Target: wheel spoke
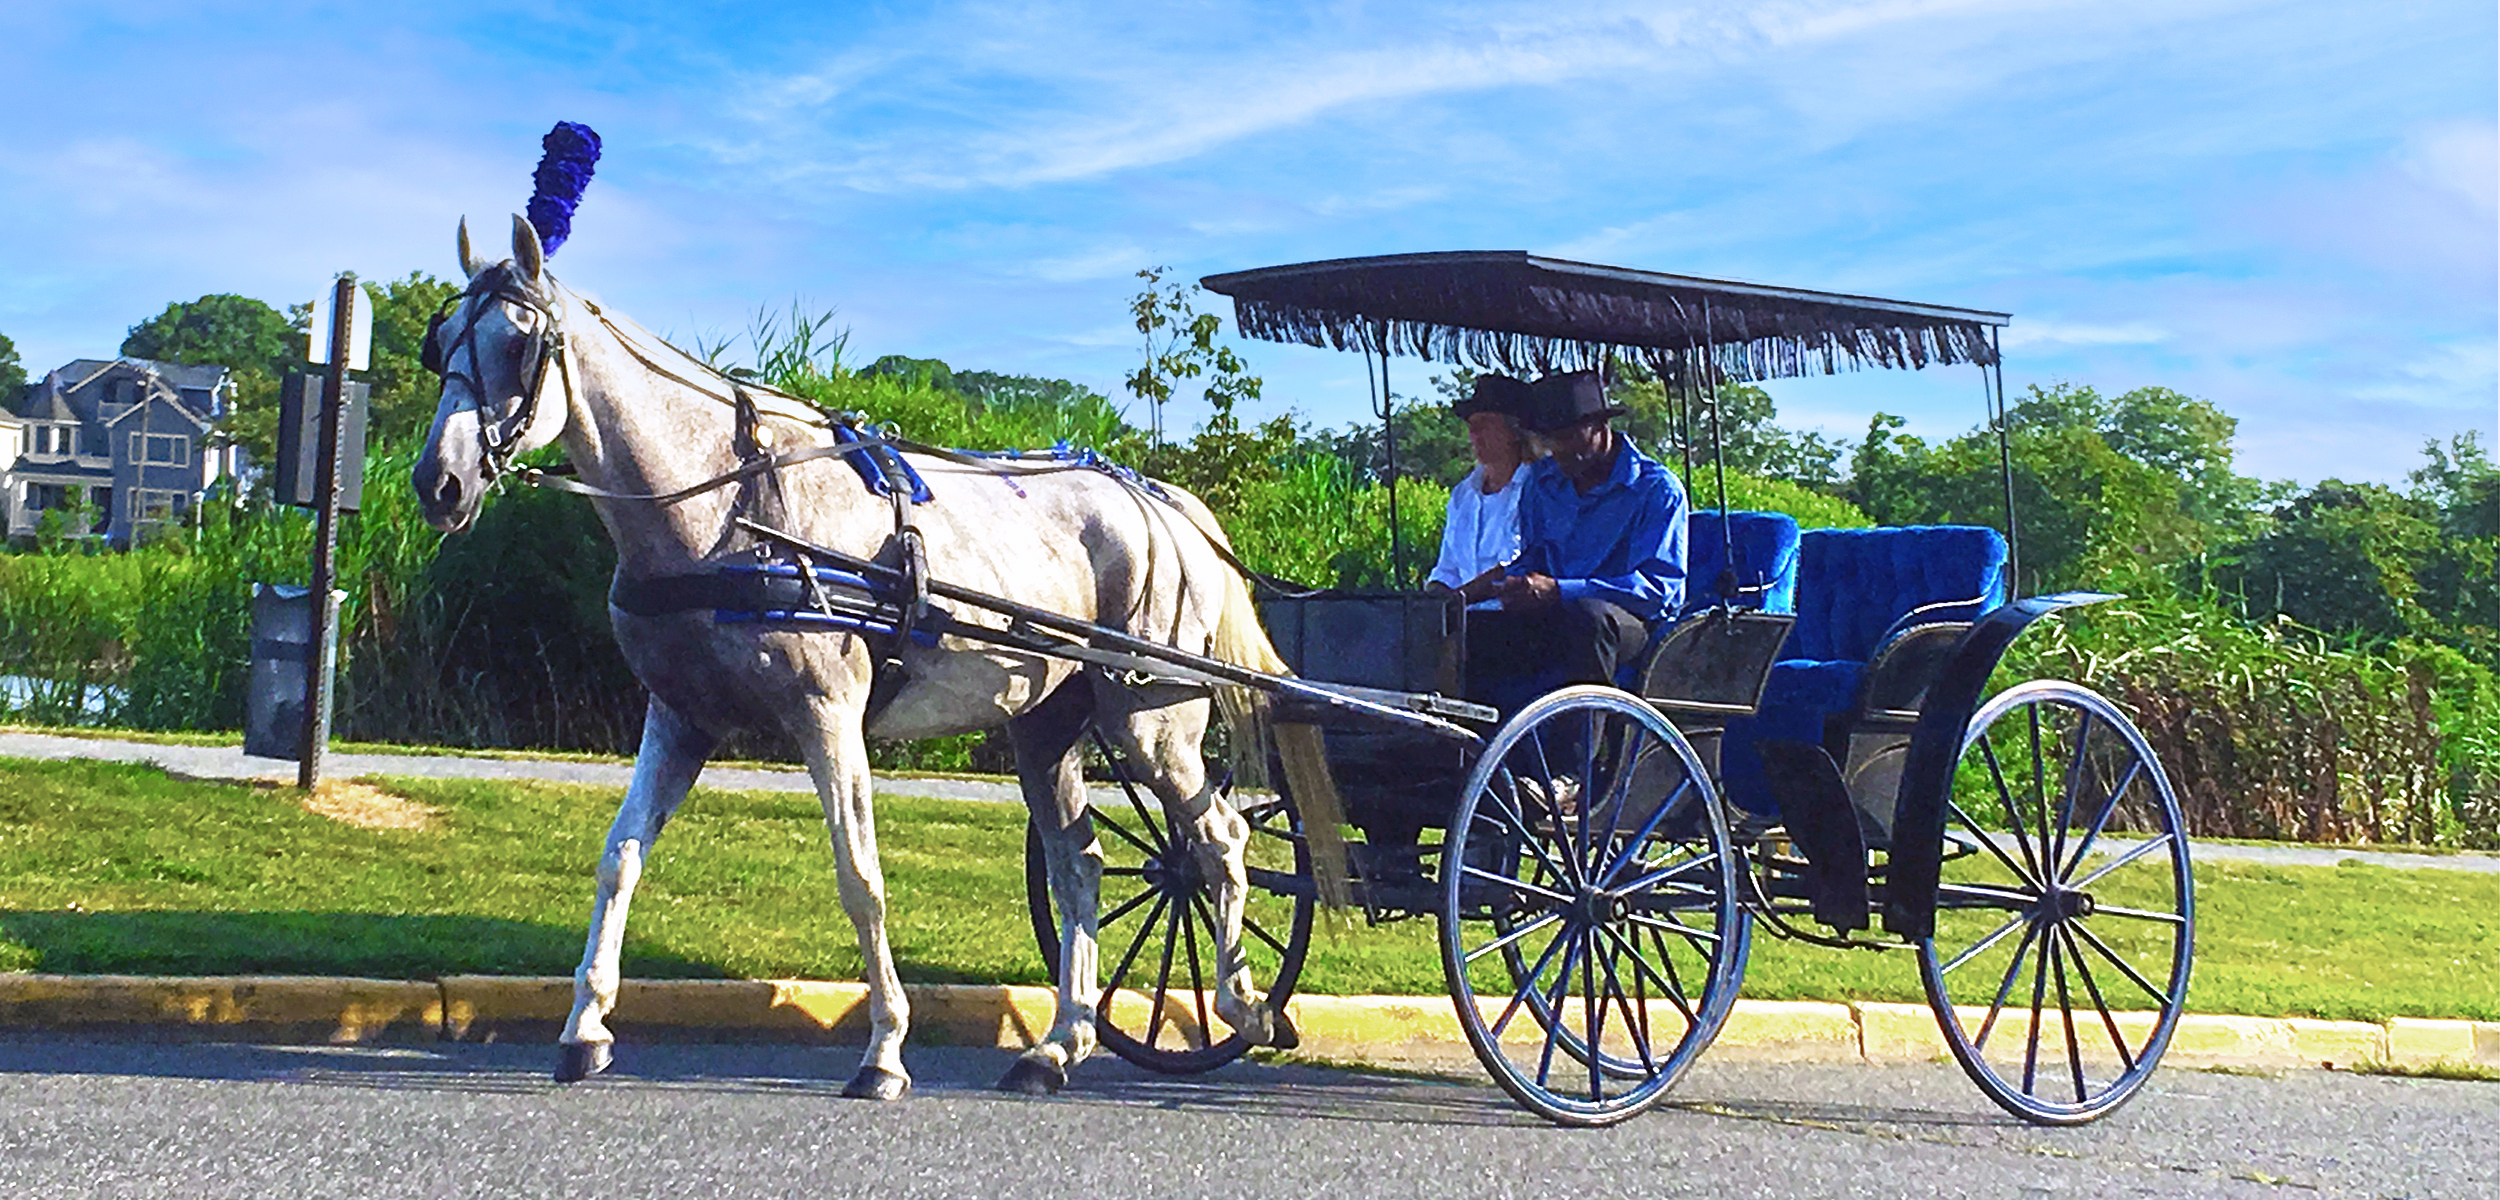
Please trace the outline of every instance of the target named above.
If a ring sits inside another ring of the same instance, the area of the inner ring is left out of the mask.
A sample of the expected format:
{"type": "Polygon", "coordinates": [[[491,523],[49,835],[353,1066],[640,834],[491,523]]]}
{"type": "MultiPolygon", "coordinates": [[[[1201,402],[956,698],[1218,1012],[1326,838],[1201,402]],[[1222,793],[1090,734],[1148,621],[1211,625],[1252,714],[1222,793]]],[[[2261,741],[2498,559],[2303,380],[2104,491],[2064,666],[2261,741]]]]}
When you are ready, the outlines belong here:
{"type": "Polygon", "coordinates": [[[1552,1058],[1562,1026],[1560,1005],[1563,993],[1568,989],[1571,975],[1580,954],[1583,940],[1579,930],[1568,929],[1557,939],[1567,938],[1570,942],[1550,993],[1539,992],[1545,1032],[1536,1079],[1539,1088],[1548,1088],[1552,1058]]]}
{"type": "MultiPolygon", "coordinates": [[[[1689,1024],[1698,1025],[1698,1018],[1678,982],[1670,978],[1662,978],[1639,953],[1636,946],[1625,941],[1622,936],[1609,926],[1602,931],[1617,944],[1630,959],[1636,969],[1635,981],[1644,976],[1658,987],[1686,1019],[1689,1024]]],[[[1671,956],[1667,954],[1663,940],[1653,930],[1652,937],[1659,946],[1661,959],[1671,976],[1674,970],[1671,956]]]]}
{"type": "Polygon", "coordinates": [[[2024,960],[2040,931],[2038,924],[2027,923],[2025,934],[2009,963],[1991,1003],[1990,1010],[1972,1043],[1974,1050],[1982,1049],[1997,1023],[2022,967],[2024,960]]]}
{"type": "Polygon", "coordinates": [[[2055,932],[2066,941],[2067,954],[2074,964],[2077,975],[2092,1000],[2126,1072],[2133,1072],[2135,1061],[2105,998],[2069,930],[2062,926],[2055,932]]]}
{"type": "MultiPolygon", "coordinates": [[[[1629,748],[1620,745],[1610,757],[1612,773],[1603,804],[1607,813],[1607,825],[1603,836],[1599,841],[1600,857],[1611,856],[1608,866],[1622,857],[1614,852],[1615,839],[1620,831],[1620,819],[1638,763],[1641,738],[1648,732],[1636,723],[1623,737],[1629,748]]],[[[1611,871],[1596,871],[1594,875],[1602,880],[1610,875],[1611,871]]]]}
{"type": "Polygon", "coordinates": [[[1596,940],[1592,930],[1584,929],[1581,936],[1587,945],[1581,964],[1581,982],[1583,1018],[1590,1086],[1589,1098],[1592,1103],[1602,1103],[1604,1098],[1603,1083],[1603,1033],[1604,1015],[1603,998],[1596,984],[1596,940]]]}
{"type": "Polygon", "coordinates": [[[2158,848],[2168,844],[2178,836],[2174,833],[2164,833],[2158,837],[2152,838],[2138,844],[2111,861],[2070,885],[2070,890],[2082,890],[2158,848]]]}
{"type": "Polygon", "coordinates": [[[2043,876],[2038,857],[2034,854],[2020,808],[2015,804],[1992,745],[1983,733],[1976,743],[1993,782],[2006,815],[2007,822],[2016,839],[2025,863],[2030,864],[2022,876],[2036,884],[2043,876]]]}
{"type": "Polygon", "coordinates": [[[2067,926],[2072,933],[2079,936],[2112,965],[2125,975],[2159,1005],[2165,1008],[2172,1002],[2170,996],[2147,979],[2081,922],[2067,926]]]}
{"type": "Polygon", "coordinates": [[[1653,1077],[1660,1072],[1650,1035],[1646,991],[1638,974],[1634,974],[1632,995],[1627,996],[1615,964],[1618,957],[1627,953],[1637,961],[1637,954],[1626,950],[1621,940],[1609,926],[1602,930],[1616,945],[1616,953],[1608,955],[1605,961],[1611,992],[1623,1017],[1625,1028],[1641,1058],[1645,1075],[1653,1077]]]}
{"type": "Polygon", "coordinates": [[[2029,916],[2024,913],[2016,913],[1993,931],[1958,954],[1939,968],[1939,975],[1949,974],[1968,961],[1992,947],[2017,928],[2026,925],[2029,916]]]}
{"type": "Polygon", "coordinates": [[[2182,915],[2120,906],[2096,905],[2093,911],[2095,915],[2102,915],[2130,919],[2157,922],[2177,927],[2184,927],[2187,919],[2182,915]]]}
{"type": "Polygon", "coordinates": [[[2074,750],[2064,773],[2061,802],[2055,825],[2055,839],[2045,860],[2053,869],[2065,859],[2066,832],[2072,823],[2075,804],[2082,786],[2082,771],[2095,718],[2087,709],[2080,712],[2074,750]]]}
{"type": "MultiPolygon", "coordinates": [[[[1189,910],[1182,914],[1181,925],[1191,984],[1191,994],[1198,1023],[1194,1040],[1184,1030],[1184,1042],[1193,1042],[1191,1049],[1202,1049],[1212,1041],[1212,1029],[1207,1010],[1207,982],[1202,969],[1197,937],[1198,921],[1189,919],[1192,911],[1203,917],[1203,910],[1193,892],[1189,910]]],[[[1210,928],[1210,938],[1215,934],[1210,928]]]]}
{"type": "Polygon", "coordinates": [[[1520,1007],[1539,987],[1537,981],[1558,952],[1563,948],[1568,929],[1557,930],[1556,937],[1550,940],[1534,965],[1525,975],[1514,979],[1514,994],[1491,1028],[1492,1037],[1497,1041],[1520,1007]]]}
{"type": "Polygon", "coordinates": [[[2053,861],[2050,852],[2051,825],[2053,820],[2046,794],[2045,779],[2045,760],[2042,750],[2041,725],[2041,706],[2028,704],[2024,709],[2027,720],[2030,758],[2032,773],[2032,798],[2038,805],[2042,822],[2038,847],[2044,874],[2053,861]]]}
{"type": "Polygon", "coordinates": [[[1986,850],[2025,884],[2037,890],[2043,885],[2033,870],[2017,863],[2004,852],[1994,836],[1987,831],[1980,829],[1976,821],[1956,803],[1949,810],[1986,850]]]}
{"type": "Polygon", "coordinates": [[[2040,942],[2041,950],[2035,976],[2031,1005],[2022,1090],[2025,1094],[2036,1094],[2038,1056],[2041,1034],[2040,1021],[2050,969],[2056,958],[2056,947],[2052,940],[2043,938],[2040,942]]]}
{"type": "Polygon", "coordinates": [[[2125,774],[2109,792],[2099,813],[2083,837],[2079,839],[2072,854],[2060,869],[2060,876],[2070,875],[2079,868],[2112,815],[2116,812],[2121,799],[2139,776],[2144,766],[2144,759],[2133,757],[2125,774]]]}
{"type": "MultiPolygon", "coordinates": [[[[1628,895],[1657,889],[1679,876],[1715,865],[1716,855],[1699,855],[1668,867],[1647,873],[1628,883],[1606,887],[1607,893],[1615,895],[1628,895]]],[[[1695,894],[1713,894],[1710,888],[1685,884],[1695,894]]]]}
{"type": "Polygon", "coordinates": [[[1564,918],[1560,911],[1546,912],[1530,923],[1521,926],[1463,955],[1463,961],[1472,963],[1489,953],[1514,945],[1543,928],[1564,918]]]}
{"type": "Polygon", "coordinates": [[[1572,902],[1572,897],[1513,877],[1462,864],[1461,869],[1463,875],[1489,881],[1507,887],[1523,891],[1558,904],[1568,904],[1572,902]]]}
{"type": "Polygon", "coordinates": [[[1659,918],[1637,913],[1629,913],[1625,918],[1629,923],[1662,932],[1672,932],[1692,943],[1696,951],[1706,956],[1712,953],[1702,942],[1716,943],[1720,941],[1719,935],[1714,931],[1695,928],[1669,918],[1659,918]]]}
{"type": "Polygon", "coordinates": [[[1124,901],[1108,912],[1099,916],[1096,923],[1097,931],[1113,924],[1148,901],[1159,898],[1162,894],[1159,889],[1149,888],[1124,901]]]}
{"type": "Polygon", "coordinates": [[[2056,936],[2057,930],[2052,926],[2051,959],[2054,970],[2061,1017],[2065,1032],[2068,1057],[2078,1104],[2085,1102],[2089,1096],[2078,1037],[2073,1018],[2072,999],[2063,962],[2064,956],[2062,946],[2056,936]]]}
{"type": "Polygon", "coordinates": [[[1289,952],[1285,944],[1267,931],[1256,920],[1245,913],[1243,921],[1243,929],[1245,933],[1256,937],[1281,956],[1289,956],[1289,952]]]}
{"type": "Polygon", "coordinates": [[[1180,927],[1184,913],[1184,905],[1174,904],[1169,906],[1169,914],[1160,967],[1149,1020],[1148,1032],[1142,1042],[1149,1047],[1155,1046],[1165,1016],[1171,971],[1173,965],[1175,945],[1180,941],[1180,927]]]}
{"type": "Polygon", "coordinates": [[[1156,892],[1156,903],[1154,909],[1141,923],[1139,929],[1130,946],[1123,956],[1118,967],[1105,984],[1105,1002],[1127,977],[1128,972],[1164,914],[1169,898],[1156,892]]]}
{"type": "Polygon", "coordinates": [[[1646,845],[1660,824],[1678,801],[1693,788],[1693,778],[1688,774],[1675,790],[1659,803],[1637,832],[1627,840],[1599,878],[1598,887],[1613,888],[1615,879],[1625,867],[1638,860],[1640,848],[1646,845]]]}
{"type": "MultiPolygon", "coordinates": [[[[1505,769],[1498,774],[1509,783],[1512,795],[1506,798],[1488,787],[1482,797],[1497,802],[1496,818],[1508,824],[1511,832],[1555,878],[1571,881],[1576,888],[1577,876],[1566,870],[1553,859],[1541,841],[1530,832],[1523,808],[1516,800],[1520,791],[1516,778],[1505,769]]],[[[1477,812],[1481,815],[1481,804],[1477,812]]]]}
{"type": "Polygon", "coordinates": [[[1115,836],[1129,844],[1149,859],[1158,859],[1165,853],[1163,849],[1140,838],[1117,819],[1106,813],[1097,813],[1096,826],[1109,828],[1115,836]]]}

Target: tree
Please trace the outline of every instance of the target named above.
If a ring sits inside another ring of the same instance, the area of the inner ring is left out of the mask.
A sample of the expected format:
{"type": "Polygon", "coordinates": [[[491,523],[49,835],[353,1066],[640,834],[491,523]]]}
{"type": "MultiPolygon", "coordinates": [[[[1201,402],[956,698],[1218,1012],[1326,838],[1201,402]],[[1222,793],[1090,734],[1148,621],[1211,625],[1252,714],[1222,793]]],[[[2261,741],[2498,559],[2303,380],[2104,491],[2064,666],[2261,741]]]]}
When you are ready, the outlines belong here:
{"type": "MultiPolygon", "coordinates": [[[[2231,470],[2234,422],[2207,403],[2160,388],[2140,389],[2109,401],[2087,387],[2034,387],[2007,412],[2024,586],[2028,590],[2076,586],[2170,587],[2198,557],[2262,525],[2260,502],[2277,494],[2231,470]]],[[[1935,445],[1902,433],[1903,419],[1879,412],[1853,458],[1845,495],[1882,524],[1963,523],[2003,527],[2005,499],[2000,453],[1994,430],[1984,427],[1935,445]]]]}
{"type": "Polygon", "coordinates": [[[288,317],[260,301],[233,294],[211,294],[188,303],[170,303],[163,312],[132,327],[119,352],[127,356],[191,365],[212,364],[229,368],[234,386],[233,404],[221,427],[262,461],[274,460],[279,380],[301,357],[300,334],[288,317]]]}
{"type": "Polygon", "coordinates": [[[1238,432],[1234,409],[1239,401],[1259,399],[1263,383],[1230,346],[1217,344],[1222,324],[1220,316],[1196,310],[1197,284],[1164,283],[1169,267],[1152,267],[1136,273],[1146,284],[1129,306],[1137,330],[1145,339],[1145,362],[1124,381],[1131,392],[1149,403],[1153,443],[1158,457],[1163,439],[1163,407],[1175,396],[1181,380],[1205,377],[1204,398],[1215,410],[1207,428],[1225,427],[1238,432]]]}
{"type": "Polygon", "coordinates": [[[0,333],[0,408],[14,413],[20,406],[29,380],[13,341],[0,333]]]}
{"type": "Polygon", "coordinates": [[[2420,578],[2440,549],[2439,512],[2433,504],[2382,485],[2329,480],[2275,509],[2270,530],[2232,549],[2214,571],[2218,582],[2239,595],[2249,616],[2261,619],[2285,616],[2310,627],[2379,643],[2410,635],[2438,633],[2436,617],[2424,605],[2420,578]]]}
{"type": "Polygon", "coordinates": [[[398,446],[429,431],[440,394],[439,380],[422,366],[423,341],[432,316],[464,287],[414,270],[406,278],[385,283],[366,282],[361,285],[373,311],[370,369],[361,376],[369,384],[368,437],[375,449],[398,446]]]}

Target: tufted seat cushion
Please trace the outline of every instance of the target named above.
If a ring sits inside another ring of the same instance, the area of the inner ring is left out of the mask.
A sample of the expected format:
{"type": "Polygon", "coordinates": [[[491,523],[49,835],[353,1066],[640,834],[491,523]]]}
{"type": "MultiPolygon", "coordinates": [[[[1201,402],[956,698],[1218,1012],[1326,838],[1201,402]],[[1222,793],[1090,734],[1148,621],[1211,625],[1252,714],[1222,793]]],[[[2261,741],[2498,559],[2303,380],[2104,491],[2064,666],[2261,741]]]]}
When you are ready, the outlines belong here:
{"type": "Polygon", "coordinates": [[[1733,547],[1737,605],[1775,614],[1791,612],[1796,588],[1800,534],[1795,518],[1785,513],[1729,510],[1724,535],[1719,510],[1695,510],[1688,514],[1686,593],[1673,621],[1654,621],[1642,653],[1626,658],[1617,671],[1617,686],[1635,689],[1650,656],[1678,621],[1719,604],[1717,585],[1729,558],[1726,551],[1733,547]]]}
{"type": "Polygon", "coordinates": [[[1776,812],[1754,743],[1765,738],[1822,743],[1826,717],[1851,710],[1860,677],[1884,634],[1912,610],[1946,602],[1964,602],[1920,614],[1918,621],[1971,621],[1996,603],[2002,591],[2006,549],[2002,536],[1992,529],[1965,525],[1807,531],[1800,539],[1795,603],[1798,620],[1771,674],[1759,716],[1730,721],[1722,754],[1723,785],[1731,802],[1752,812],[1776,812]]]}

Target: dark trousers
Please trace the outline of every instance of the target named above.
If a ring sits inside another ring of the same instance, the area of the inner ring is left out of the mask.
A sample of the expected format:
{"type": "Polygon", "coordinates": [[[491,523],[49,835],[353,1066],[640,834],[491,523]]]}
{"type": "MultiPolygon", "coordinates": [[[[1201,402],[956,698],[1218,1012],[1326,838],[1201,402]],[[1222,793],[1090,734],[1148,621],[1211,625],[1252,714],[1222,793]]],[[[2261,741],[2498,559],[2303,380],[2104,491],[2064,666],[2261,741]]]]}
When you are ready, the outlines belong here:
{"type": "Polygon", "coordinates": [[[1611,683],[1620,664],[1640,651],[1647,639],[1646,624],[1622,607],[1594,598],[1581,598],[1534,610],[1471,611],[1466,614],[1467,698],[1512,712],[1549,688],[1575,683],[1611,683]]]}

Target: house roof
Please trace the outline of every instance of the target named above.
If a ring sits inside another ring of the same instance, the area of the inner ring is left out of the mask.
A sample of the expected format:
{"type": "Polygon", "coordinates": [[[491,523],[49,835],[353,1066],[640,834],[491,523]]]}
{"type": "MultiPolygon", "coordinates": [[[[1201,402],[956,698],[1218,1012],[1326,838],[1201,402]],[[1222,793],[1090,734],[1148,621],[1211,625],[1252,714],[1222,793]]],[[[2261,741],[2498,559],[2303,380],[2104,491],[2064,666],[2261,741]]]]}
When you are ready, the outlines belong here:
{"type": "Polygon", "coordinates": [[[118,415],[108,419],[103,423],[108,427],[117,426],[146,410],[152,404],[158,404],[178,414],[200,431],[210,427],[211,422],[206,416],[191,409],[188,405],[159,396],[152,396],[148,404],[135,405],[118,415]]]}
{"type": "MultiPolygon", "coordinates": [[[[50,373],[23,411],[31,419],[75,420],[76,414],[59,401],[62,394],[81,390],[119,366],[161,382],[179,398],[182,391],[210,392],[212,409],[216,390],[232,375],[228,367],[212,364],[185,364],[122,356],[111,360],[75,359],[50,373]]],[[[195,419],[205,422],[215,415],[213,411],[195,414],[195,419]]]]}

